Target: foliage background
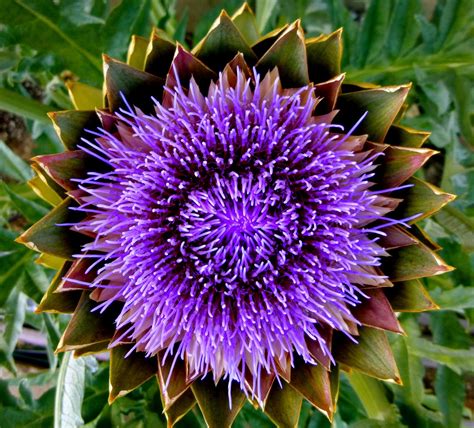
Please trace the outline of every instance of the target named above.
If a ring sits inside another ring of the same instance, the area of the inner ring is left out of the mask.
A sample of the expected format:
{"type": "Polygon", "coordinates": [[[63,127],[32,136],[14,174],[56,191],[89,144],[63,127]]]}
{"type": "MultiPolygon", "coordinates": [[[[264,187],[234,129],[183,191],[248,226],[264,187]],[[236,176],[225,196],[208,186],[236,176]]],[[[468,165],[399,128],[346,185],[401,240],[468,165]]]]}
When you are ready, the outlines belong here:
{"type": "MultiPolygon", "coordinates": [[[[37,255],[12,241],[18,234],[48,211],[48,206],[37,198],[25,182],[32,176],[27,160],[30,156],[63,150],[44,112],[71,108],[65,84],[76,79],[100,88],[102,83],[101,52],[123,59],[131,34],[149,35],[153,24],[163,29],[188,47],[201,37],[223,7],[232,12],[240,6],[240,0],[215,1],[149,0],[0,0],[0,110],[0,199],[0,328],[3,334],[0,338],[0,427],[76,427],[165,427],[158,391],[153,380],[110,406],[106,404],[108,392],[108,370],[106,360],[90,357],[74,360],[68,355],[55,356],[54,351],[68,317],[48,314],[34,315],[34,309],[54,272],[35,263],[37,255]]],[[[443,248],[441,255],[458,270],[424,282],[441,310],[426,315],[405,314],[399,318],[409,336],[390,336],[405,387],[373,381],[358,382],[357,376],[343,377],[338,410],[332,427],[448,427],[473,426],[474,392],[474,355],[472,345],[474,314],[473,272],[474,264],[474,154],[473,150],[474,6],[471,0],[296,0],[292,1],[254,0],[249,3],[256,10],[258,26],[261,30],[300,18],[306,31],[310,36],[344,27],[344,68],[348,80],[395,84],[413,82],[405,124],[433,132],[427,145],[441,152],[420,173],[427,180],[458,196],[457,200],[424,224],[425,228],[443,248]]],[[[272,427],[271,421],[248,405],[235,421],[235,427],[272,427]]],[[[300,419],[300,427],[329,427],[330,423],[308,405],[304,405],[300,419]]],[[[205,426],[202,418],[196,410],[179,423],[181,427],[205,426]]]]}

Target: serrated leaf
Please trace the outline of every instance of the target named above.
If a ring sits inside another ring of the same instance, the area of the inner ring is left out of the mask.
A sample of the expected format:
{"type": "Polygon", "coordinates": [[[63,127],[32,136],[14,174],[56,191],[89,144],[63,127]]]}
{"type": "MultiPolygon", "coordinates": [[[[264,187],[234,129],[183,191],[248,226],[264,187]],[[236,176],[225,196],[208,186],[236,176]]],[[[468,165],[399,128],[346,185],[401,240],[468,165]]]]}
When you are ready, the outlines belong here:
{"type": "Polygon", "coordinates": [[[74,428],[83,424],[81,413],[81,408],[84,395],[85,367],[83,358],[74,359],[71,352],[67,352],[63,358],[59,371],[56,389],[56,393],[54,411],[54,428],[74,428]]]}
{"type": "Polygon", "coordinates": [[[67,3],[46,2],[39,0],[26,1],[22,0],[1,0],[0,8],[3,12],[0,16],[0,23],[9,26],[17,43],[25,44],[43,53],[53,53],[56,57],[59,64],[56,70],[68,69],[90,81],[100,81],[101,75],[101,67],[99,57],[101,48],[97,41],[97,36],[100,32],[101,25],[99,22],[83,24],[72,19],[77,15],[66,12],[67,3]]]}
{"type": "Polygon", "coordinates": [[[468,349],[454,349],[444,346],[435,344],[426,339],[415,337],[409,337],[409,351],[420,358],[426,358],[444,365],[452,369],[455,373],[460,374],[463,372],[474,372],[474,360],[472,357],[474,350],[474,348],[468,349]]]}
{"type": "Polygon", "coordinates": [[[25,318],[27,299],[26,295],[22,293],[20,289],[16,289],[9,297],[5,304],[4,309],[2,324],[4,324],[4,330],[2,335],[0,338],[0,364],[4,365],[8,370],[15,374],[16,374],[16,369],[13,357],[13,353],[22,329],[25,318]]]}
{"type": "Polygon", "coordinates": [[[464,309],[474,308],[474,293],[472,287],[466,287],[459,285],[454,288],[450,290],[443,290],[438,288],[430,292],[433,298],[442,310],[448,310],[457,311],[462,313],[464,309]]]}
{"type": "Polygon", "coordinates": [[[101,34],[104,44],[103,51],[112,56],[118,58],[124,57],[127,49],[127,44],[131,34],[143,35],[147,30],[147,26],[149,22],[150,8],[150,0],[129,0],[118,4],[112,11],[105,24],[101,34]]]}
{"type": "Polygon", "coordinates": [[[233,421],[241,409],[245,402],[245,395],[241,390],[239,385],[232,383],[231,388],[231,394],[232,402],[230,406],[228,395],[228,381],[220,380],[216,386],[211,376],[209,375],[204,379],[196,380],[191,387],[208,427],[213,428],[230,427],[233,421]]]}
{"type": "Polygon", "coordinates": [[[42,205],[30,199],[25,198],[19,195],[15,192],[4,182],[0,182],[0,188],[10,199],[13,204],[20,214],[24,216],[31,224],[37,221],[47,214],[50,211],[42,205]]]}
{"type": "Polygon", "coordinates": [[[28,119],[35,120],[47,125],[48,123],[47,114],[52,110],[49,106],[42,104],[34,99],[28,98],[13,91],[4,88],[0,88],[0,109],[10,112],[28,119]]]}
{"type": "Polygon", "coordinates": [[[0,170],[2,175],[6,176],[18,181],[26,181],[32,177],[31,169],[29,168],[28,164],[15,154],[4,142],[0,140],[0,170]]]}

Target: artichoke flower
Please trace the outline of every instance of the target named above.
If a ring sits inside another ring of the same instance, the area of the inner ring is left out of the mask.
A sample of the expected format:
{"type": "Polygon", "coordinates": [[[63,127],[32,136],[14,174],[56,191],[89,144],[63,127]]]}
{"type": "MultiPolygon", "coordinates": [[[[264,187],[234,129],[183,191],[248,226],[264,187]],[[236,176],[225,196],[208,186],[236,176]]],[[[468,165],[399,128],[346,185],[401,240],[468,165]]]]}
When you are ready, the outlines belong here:
{"type": "Polygon", "coordinates": [[[454,198],[412,175],[436,152],[421,147],[430,134],[399,125],[410,85],[380,87],[372,84],[345,83],[340,68],[342,48],[340,31],[306,40],[299,21],[260,36],[251,10],[246,4],[231,17],[224,10],[202,40],[190,52],[156,28],[149,39],[133,36],[126,63],[104,56],[104,93],[77,82],[69,88],[76,110],[51,113],[51,119],[67,151],[33,158],[32,166],[37,176],[30,181],[35,191],[54,206],[51,212],[21,236],[18,241],[41,253],[39,261],[59,270],[37,310],[73,314],[57,349],[79,356],[110,350],[110,403],[156,375],[169,427],[173,425],[197,403],[209,427],[229,427],[247,399],[282,427],[296,427],[303,398],[331,419],[337,406],[339,370],[357,371],[379,379],[401,383],[386,332],[404,333],[395,313],[424,311],[436,308],[419,279],[451,270],[436,253],[439,248],[417,224],[454,198]]]}

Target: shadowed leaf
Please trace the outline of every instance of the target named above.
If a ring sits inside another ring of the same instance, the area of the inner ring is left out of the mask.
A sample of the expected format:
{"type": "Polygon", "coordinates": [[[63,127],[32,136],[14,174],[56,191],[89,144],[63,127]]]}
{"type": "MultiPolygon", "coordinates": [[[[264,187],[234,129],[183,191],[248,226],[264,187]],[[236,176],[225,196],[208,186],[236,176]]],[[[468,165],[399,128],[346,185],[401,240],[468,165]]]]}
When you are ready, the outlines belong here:
{"type": "Polygon", "coordinates": [[[367,112],[367,116],[357,128],[357,134],[368,134],[371,141],[378,142],[383,142],[386,135],[405,99],[411,86],[409,85],[402,85],[363,90],[342,94],[338,99],[336,106],[340,111],[337,117],[337,122],[342,125],[348,130],[367,112]]]}
{"type": "Polygon", "coordinates": [[[439,308],[431,298],[419,280],[415,280],[405,281],[395,283],[394,287],[384,290],[385,294],[390,302],[393,310],[400,312],[420,312],[433,310],[439,308]]]}
{"type": "Polygon", "coordinates": [[[80,111],[72,110],[53,112],[47,114],[53,122],[55,130],[65,147],[70,150],[74,150],[81,141],[82,137],[91,137],[84,130],[93,130],[97,128],[100,122],[95,111],[93,110],[80,111]]]}
{"type": "Polygon", "coordinates": [[[72,202],[69,197],[56,207],[43,218],[32,226],[17,239],[17,242],[21,243],[36,251],[41,252],[71,260],[73,255],[78,253],[82,244],[86,243],[88,238],[76,232],[71,231],[69,227],[61,226],[57,224],[78,222],[83,216],[83,214],[71,210],[72,202]]]}
{"type": "Polygon", "coordinates": [[[306,45],[309,77],[311,81],[316,83],[330,80],[341,73],[342,45],[342,29],[339,29],[328,35],[321,35],[317,37],[306,39],[306,45]]]}
{"type": "Polygon", "coordinates": [[[292,369],[290,385],[308,400],[311,404],[317,408],[331,420],[334,412],[329,373],[322,365],[311,365],[300,360],[296,363],[294,368],[292,369]]]}
{"type": "Polygon", "coordinates": [[[304,35],[299,20],[288,27],[260,59],[257,64],[257,68],[262,72],[268,71],[277,66],[281,80],[283,86],[287,88],[304,86],[309,83],[306,50],[304,42],[304,35]]]}
{"type": "Polygon", "coordinates": [[[70,267],[72,263],[66,262],[62,268],[62,269],[57,272],[50,285],[35,311],[38,313],[42,312],[65,313],[72,313],[75,309],[81,297],[81,291],[70,291],[62,293],[56,293],[56,291],[70,267]]]}
{"type": "Polygon", "coordinates": [[[132,346],[124,345],[111,348],[110,355],[109,393],[109,405],[117,398],[125,395],[139,386],[156,374],[157,370],[157,361],[156,357],[152,357],[146,358],[144,353],[133,351],[130,355],[126,356],[132,346]]]}
{"type": "Polygon", "coordinates": [[[102,314],[99,310],[94,310],[97,306],[96,302],[90,299],[90,292],[84,291],[69,323],[58,345],[57,352],[61,352],[78,349],[87,346],[101,342],[104,342],[111,339],[115,331],[115,327],[114,322],[119,313],[119,307],[114,305],[109,306],[102,314]]]}
{"type": "Polygon", "coordinates": [[[144,70],[149,73],[164,79],[169,71],[170,67],[176,48],[176,44],[168,38],[167,34],[161,29],[154,28],[151,38],[146,51],[144,70]]]}
{"type": "Polygon", "coordinates": [[[254,63],[256,59],[255,55],[250,47],[227,13],[223,11],[214,23],[207,34],[195,47],[192,51],[194,55],[208,66],[215,71],[221,71],[229,61],[233,59],[238,52],[242,53],[248,62],[254,63]]]}
{"type": "Polygon", "coordinates": [[[406,147],[412,147],[416,148],[421,147],[428,138],[429,138],[430,134],[429,132],[421,131],[410,128],[397,124],[390,127],[386,137],[384,141],[387,144],[406,147]]]}
{"type": "Polygon", "coordinates": [[[445,205],[455,199],[455,196],[445,192],[433,185],[422,180],[412,177],[407,181],[407,185],[411,183],[412,187],[404,189],[400,192],[396,192],[392,195],[397,198],[398,194],[404,199],[393,215],[397,218],[407,218],[418,214],[418,216],[410,222],[417,222],[424,218],[428,217],[441,209],[445,205]]]}
{"type": "Polygon", "coordinates": [[[138,70],[126,64],[104,55],[104,67],[106,94],[110,108],[113,112],[125,106],[122,96],[123,95],[129,104],[140,108],[146,111],[152,110],[153,105],[152,96],[160,100],[163,89],[164,80],[152,74],[138,70]]]}
{"type": "Polygon", "coordinates": [[[303,399],[302,395],[292,388],[287,382],[282,381],[282,387],[275,381],[267,400],[264,411],[278,427],[293,428],[297,428],[303,399]]]}
{"type": "Polygon", "coordinates": [[[239,385],[232,383],[231,390],[232,403],[230,407],[227,381],[221,380],[215,386],[212,376],[208,375],[204,380],[196,380],[191,387],[206,422],[209,428],[226,428],[231,426],[235,418],[244,404],[245,400],[245,396],[241,390],[239,385]]]}

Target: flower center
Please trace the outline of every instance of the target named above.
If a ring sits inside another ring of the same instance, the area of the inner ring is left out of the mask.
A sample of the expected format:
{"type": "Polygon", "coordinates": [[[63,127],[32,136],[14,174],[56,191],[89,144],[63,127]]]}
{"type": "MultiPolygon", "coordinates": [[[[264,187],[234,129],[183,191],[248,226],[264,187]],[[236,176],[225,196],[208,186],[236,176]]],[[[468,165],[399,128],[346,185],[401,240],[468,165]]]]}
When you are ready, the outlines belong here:
{"type": "Polygon", "coordinates": [[[289,249],[295,252],[294,248],[298,235],[294,221],[298,216],[295,206],[290,203],[290,191],[283,182],[273,183],[266,181],[263,173],[256,179],[251,173],[240,175],[232,171],[226,179],[216,175],[208,188],[191,191],[188,196],[187,201],[180,213],[180,225],[178,229],[184,242],[181,248],[182,256],[193,263],[199,275],[209,277],[225,283],[227,288],[233,289],[237,283],[247,283],[250,279],[254,280],[264,272],[268,272],[286,263],[289,249]]]}

